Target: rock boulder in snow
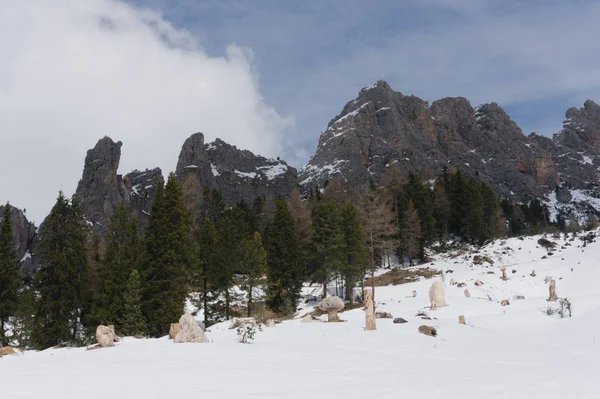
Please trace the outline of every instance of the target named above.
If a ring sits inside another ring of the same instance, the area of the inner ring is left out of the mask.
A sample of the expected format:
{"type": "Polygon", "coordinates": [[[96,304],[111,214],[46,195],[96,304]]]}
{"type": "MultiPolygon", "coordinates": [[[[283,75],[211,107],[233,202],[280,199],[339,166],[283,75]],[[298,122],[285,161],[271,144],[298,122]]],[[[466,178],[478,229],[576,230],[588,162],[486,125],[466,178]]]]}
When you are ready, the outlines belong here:
{"type": "Polygon", "coordinates": [[[198,325],[196,321],[192,315],[187,313],[182,315],[179,321],[179,324],[181,328],[173,340],[174,343],[198,343],[207,342],[208,340],[203,331],[198,325]]]}
{"type": "Polygon", "coordinates": [[[330,296],[323,299],[319,305],[319,309],[323,311],[328,313],[328,322],[336,322],[340,321],[338,316],[338,312],[342,310],[345,306],[343,301],[340,297],[336,296],[330,296]]]}
{"type": "Polygon", "coordinates": [[[447,306],[445,297],[445,293],[443,283],[440,281],[434,281],[430,289],[429,294],[431,305],[431,310],[437,309],[441,307],[447,306]]]}
{"type": "Polygon", "coordinates": [[[114,346],[114,342],[116,341],[116,336],[114,326],[112,325],[109,326],[99,325],[96,331],[96,339],[100,347],[110,347],[114,346]]]}

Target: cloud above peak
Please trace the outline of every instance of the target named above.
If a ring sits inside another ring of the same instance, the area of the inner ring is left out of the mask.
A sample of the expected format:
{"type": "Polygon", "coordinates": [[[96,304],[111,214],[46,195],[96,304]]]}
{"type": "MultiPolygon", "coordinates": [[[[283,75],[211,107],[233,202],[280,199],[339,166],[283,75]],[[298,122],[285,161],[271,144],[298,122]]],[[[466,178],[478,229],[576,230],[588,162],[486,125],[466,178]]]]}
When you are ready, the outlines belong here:
{"type": "Polygon", "coordinates": [[[120,170],[124,173],[132,169],[160,166],[166,172],[174,169],[181,145],[190,134],[201,130],[210,141],[218,137],[239,147],[268,156],[279,156],[282,151],[283,134],[293,123],[293,118],[282,116],[265,102],[261,93],[251,51],[243,47],[229,46],[222,57],[210,57],[202,48],[197,38],[185,30],[175,28],[157,12],[114,0],[54,1],[40,0],[16,1],[0,0],[0,57],[0,131],[3,153],[0,159],[0,201],[10,200],[16,207],[27,207],[29,216],[39,223],[48,212],[59,189],[71,195],[80,177],[86,151],[105,135],[124,142],[120,170]]]}

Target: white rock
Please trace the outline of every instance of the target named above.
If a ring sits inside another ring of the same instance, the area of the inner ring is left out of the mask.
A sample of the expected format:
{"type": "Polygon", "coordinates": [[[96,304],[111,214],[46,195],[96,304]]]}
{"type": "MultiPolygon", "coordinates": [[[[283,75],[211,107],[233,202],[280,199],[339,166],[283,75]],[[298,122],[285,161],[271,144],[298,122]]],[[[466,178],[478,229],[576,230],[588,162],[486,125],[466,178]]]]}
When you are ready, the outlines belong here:
{"type": "Polygon", "coordinates": [[[443,284],[441,281],[434,281],[430,289],[429,294],[431,305],[431,311],[441,307],[447,306],[445,298],[445,292],[443,284]]]}
{"type": "Polygon", "coordinates": [[[179,320],[180,330],[177,334],[173,340],[174,343],[194,343],[207,342],[208,340],[205,335],[202,329],[198,325],[196,321],[192,315],[186,312],[179,320]]]}
{"type": "Polygon", "coordinates": [[[96,339],[100,347],[110,347],[114,346],[114,343],[116,339],[116,336],[113,324],[109,326],[99,325],[96,331],[96,339]]]}
{"type": "Polygon", "coordinates": [[[324,299],[319,305],[320,310],[328,312],[328,322],[334,322],[339,321],[339,316],[338,318],[337,312],[343,309],[345,305],[343,301],[340,297],[336,296],[329,296],[324,299]]]}

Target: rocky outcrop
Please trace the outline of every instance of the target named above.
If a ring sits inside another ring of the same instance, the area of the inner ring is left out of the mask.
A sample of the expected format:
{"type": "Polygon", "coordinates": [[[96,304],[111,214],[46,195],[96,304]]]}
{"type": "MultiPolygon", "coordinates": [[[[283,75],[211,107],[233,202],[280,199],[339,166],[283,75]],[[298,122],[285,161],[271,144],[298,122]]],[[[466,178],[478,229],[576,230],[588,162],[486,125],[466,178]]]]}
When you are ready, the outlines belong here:
{"type": "MultiPolygon", "coordinates": [[[[10,205],[11,213],[11,219],[12,229],[15,240],[15,251],[20,262],[23,277],[27,280],[31,279],[37,267],[37,260],[35,256],[35,250],[38,240],[37,229],[35,225],[26,218],[25,214],[25,210],[21,210],[10,205]]],[[[0,220],[2,219],[5,209],[5,205],[0,205],[0,220]]]]}
{"type": "Polygon", "coordinates": [[[101,238],[105,236],[109,227],[110,219],[121,202],[125,203],[132,215],[137,218],[140,233],[147,223],[152,201],[156,192],[156,185],[162,178],[162,173],[159,168],[142,171],[134,171],[124,176],[117,174],[121,155],[121,142],[115,142],[109,137],[101,138],[94,148],[88,151],[85,160],[83,173],[74,196],[80,202],[87,220],[94,230],[101,238]]]}
{"type": "Polygon", "coordinates": [[[257,197],[263,197],[267,200],[273,200],[280,196],[287,198],[293,189],[297,187],[297,174],[296,169],[287,165],[284,161],[277,159],[268,159],[245,150],[241,150],[218,139],[211,143],[205,144],[203,133],[196,133],[189,137],[182,146],[176,170],[176,175],[182,187],[187,205],[190,210],[195,210],[200,208],[202,204],[202,192],[203,188],[219,189],[222,193],[225,203],[230,206],[242,201],[252,204],[257,197]]]}
{"type": "MultiPolygon", "coordinates": [[[[356,99],[347,103],[340,114],[331,120],[320,138],[316,152],[305,167],[299,173],[299,181],[305,192],[318,187],[323,188],[333,180],[344,180],[352,190],[363,190],[372,182],[379,185],[387,174],[405,175],[411,172],[418,173],[425,181],[436,177],[445,166],[451,169],[458,168],[467,175],[476,177],[491,184],[500,196],[520,201],[524,201],[541,196],[547,196],[567,183],[570,188],[588,188],[597,185],[600,162],[600,106],[588,100],[582,109],[569,109],[563,130],[552,139],[534,134],[526,136],[497,103],[492,103],[474,107],[464,98],[445,98],[429,104],[421,99],[393,91],[386,82],[381,81],[360,91],[356,99]]],[[[571,201],[569,192],[562,189],[559,200],[565,202],[571,201]]]]}

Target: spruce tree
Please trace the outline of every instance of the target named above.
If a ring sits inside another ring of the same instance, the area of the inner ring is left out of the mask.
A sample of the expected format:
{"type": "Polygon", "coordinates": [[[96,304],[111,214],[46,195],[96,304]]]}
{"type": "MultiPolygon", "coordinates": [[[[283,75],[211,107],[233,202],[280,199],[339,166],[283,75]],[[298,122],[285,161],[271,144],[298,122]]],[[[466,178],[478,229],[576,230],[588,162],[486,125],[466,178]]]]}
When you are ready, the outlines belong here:
{"type": "Polygon", "coordinates": [[[433,213],[436,223],[436,228],[440,242],[443,244],[448,240],[449,228],[451,216],[451,204],[445,187],[441,180],[438,180],[435,185],[434,190],[434,213],[433,213]]]}
{"type": "Polygon", "coordinates": [[[482,199],[483,210],[484,228],[485,233],[483,238],[487,239],[501,236],[505,234],[504,217],[503,217],[498,196],[489,184],[482,182],[480,184],[480,191],[482,199]]]}
{"type": "Polygon", "coordinates": [[[320,202],[314,207],[312,216],[313,232],[312,237],[314,266],[313,277],[323,285],[323,298],[327,297],[327,286],[333,274],[339,272],[345,263],[345,243],[342,225],[341,215],[336,204],[332,202],[320,202]]]}
{"type": "Polygon", "coordinates": [[[14,243],[14,238],[12,230],[11,213],[11,208],[8,202],[4,208],[4,210],[0,224],[0,346],[5,346],[9,344],[9,339],[6,334],[7,330],[7,323],[10,317],[14,316],[17,309],[19,295],[19,291],[22,286],[22,282],[19,264],[15,250],[14,243]]]}
{"type": "Polygon", "coordinates": [[[288,208],[286,201],[280,198],[276,202],[276,208],[273,222],[266,227],[265,247],[267,252],[267,274],[268,278],[267,297],[267,304],[271,310],[283,314],[292,314],[296,309],[296,303],[300,295],[303,273],[299,259],[300,252],[296,222],[288,208]]]}
{"type": "Polygon", "coordinates": [[[148,324],[148,333],[155,337],[167,334],[171,323],[176,322],[180,317],[184,309],[185,300],[188,294],[188,274],[191,270],[193,265],[194,246],[191,237],[191,220],[185,207],[181,190],[176,180],[175,175],[171,173],[164,188],[161,183],[157,187],[157,193],[153,203],[148,225],[145,230],[145,253],[142,267],[143,295],[143,312],[148,324]]]}
{"type": "Polygon", "coordinates": [[[409,264],[413,266],[413,259],[422,255],[422,238],[421,225],[418,213],[412,201],[410,201],[403,222],[401,233],[402,242],[406,253],[409,258],[409,264]]]}
{"type": "Polygon", "coordinates": [[[199,229],[196,233],[196,237],[198,248],[198,259],[196,271],[193,280],[193,286],[198,293],[198,307],[202,307],[204,316],[204,322],[205,326],[209,326],[217,322],[218,309],[214,309],[213,302],[215,298],[218,294],[214,288],[215,284],[215,275],[218,271],[218,265],[216,262],[216,243],[217,237],[216,228],[209,218],[205,218],[201,223],[199,229]]]}
{"type": "Polygon", "coordinates": [[[433,194],[429,188],[423,184],[419,176],[410,172],[407,183],[403,187],[407,199],[413,202],[414,206],[418,213],[419,219],[423,242],[421,244],[422,248],[427,243],[431,242],[434,238],[435,228],[435,220],[433,216],[434,211],[433,198],[433,194]]]}
{"type": "Polygon", "coordinates": [[[146,330],[145,320],[142,313],[141,303],[141,284],[139,272],[135,269],[133,269],[130,274],[123,294],[123,310],[119,321],[121,334],[131,336],[144,334],[146,330]]]}
{"type": "Polygon", "coordinates": [[[480,191],[480,184],[474,179],[469,179],[467,186],[467,197],[463,200],[467,203],[469,211],[464,221],[463,237],[467,238],[473,243],[477,243],[482,244],[487,239],[484,218],[483,198],[480,191]]]}
{"type": "Polygon", "coordinates": [[[345,261],[342,266],[341,271],[345,284],[345,298],[353,303],[353,289],[357,282],[361,280],[363,275],[368,266],[368,252],[359,213],[354,204],[348,203],[342,210],[342,221],[344,238],[345,256],[345,261]]]}
{"type": "Polygon", "coordinates": [[[229,209],[224,216],[221,222],[216,229],[216,235],[214,261],[218,268],[214,268],[211,277],[214,289],[221,294],[224,299],[223,307],[225,320],[229,320],[232,315],[231,306],[234,299],[232,289],[234,285],[233,278],[239,267],[239,253],[238,248],[241,237],[238,232],[246,229],[242,220],[235,216],[239,213],[229,209]]]}
{"type": "Polygon", "coordinates": [[[94,319],[100,324],[109,325],[114,325],[118,333],[122,326],[120,322],[123,318],[123,314],[125,303],[124,297],[131,272],[139,265],[142,253],[141,243],[137,231],[137,223],[129,217],[129,212],[122,202],[116,210],[111,220],[110,229],[106,237],[107,245],[104,259],[99,263],[98,278],[98,286],[95,303],[94,319]]]}
{"type": "Polygon", "coordinates": [[[82,309],[84,305],[89,300],[85,296],[87,292],[84,288],[88,272],[86,243],[89,231],[84,219],[83,213],[77,201],[66,199],[61,191],[56,203],[40,229],[40,241],[37,252],[39,257],[41,266],[35,277],[34,285],[39,297],[31,340],[34,346],[38,348],[45,348],[69,341],[73,342],[80,337],[82,309]]]}
{"type": "Polygon", "coordinates": [[[245,238],[241,243],[239,248],[242,273],[246,276],[246,281],[245,288],[247,292],[247,316],[250,317],[252,313],[253,295],[253,291],[256,287],[258,280],[263,277],[266,271],[267,261],[266,263],[267,254],[263,247],[260,233],[254,232],[251,238],[245,238]]]}

